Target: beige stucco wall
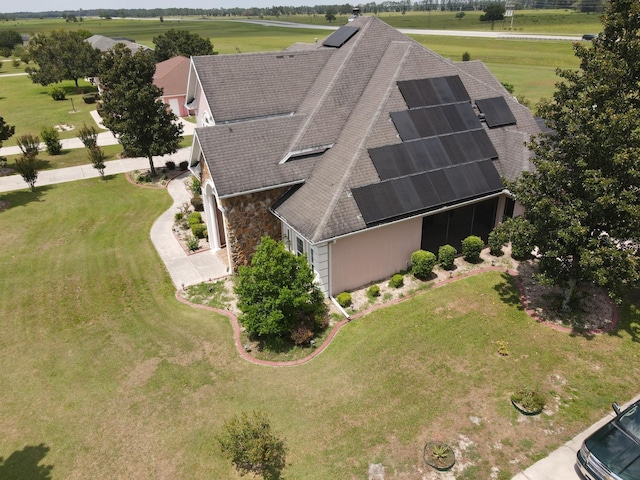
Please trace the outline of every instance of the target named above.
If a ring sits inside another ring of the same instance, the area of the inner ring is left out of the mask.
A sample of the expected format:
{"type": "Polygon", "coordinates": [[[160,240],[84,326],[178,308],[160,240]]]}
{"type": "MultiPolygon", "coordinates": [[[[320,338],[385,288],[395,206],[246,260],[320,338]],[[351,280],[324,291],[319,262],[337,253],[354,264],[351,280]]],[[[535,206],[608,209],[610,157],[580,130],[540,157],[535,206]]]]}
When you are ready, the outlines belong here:
{"type": "Polygon", "coordinates": [[[336,295],[342,292],[354,289],[375,281],[388,277],[395,273],[408,267],[410,261],[411,253],[420,249],[421,240],[422,218],[414,218],[390,225],[374,229],[339,239],[330,245],[331,279],[331,294],[336,295]]]}

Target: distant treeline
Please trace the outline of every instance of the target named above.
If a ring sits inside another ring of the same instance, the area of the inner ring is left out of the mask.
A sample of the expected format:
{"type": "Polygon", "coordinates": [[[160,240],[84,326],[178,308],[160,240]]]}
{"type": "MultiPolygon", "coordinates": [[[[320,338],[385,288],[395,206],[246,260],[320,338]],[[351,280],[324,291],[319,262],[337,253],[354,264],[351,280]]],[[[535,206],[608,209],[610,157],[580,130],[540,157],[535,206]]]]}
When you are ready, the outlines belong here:
{"type": "Polygon", "coordinates": [[[265,8],[223,8],[203,9],[181,8],[135,9],[89,9],[37,12],[0,13],[0,20],[13,20],[21,18],[64,18],[74,22],[86,17],[98,17],[107,19],[132,17],[137,18],[190,16],[213,17],[235,16],[254,17],[266,16],[307,15],[333,13],[341,15],[348,15],[352,13],[354,6],[360,8],[361,13],[371,13],[421,11],[441,10],[446,11],[482,10],[488,3],[503,3],[516,9],[571,9],[582,12],[599,12],[603,10],[607,0],[534,0],[502,1],[498,2],[469,0],[423,0],[416,2],[409,0],[387,1],[379,3],[371,2],[362,4],[321,5],[296,7],[290,6],[276,6],[265,8]]]}

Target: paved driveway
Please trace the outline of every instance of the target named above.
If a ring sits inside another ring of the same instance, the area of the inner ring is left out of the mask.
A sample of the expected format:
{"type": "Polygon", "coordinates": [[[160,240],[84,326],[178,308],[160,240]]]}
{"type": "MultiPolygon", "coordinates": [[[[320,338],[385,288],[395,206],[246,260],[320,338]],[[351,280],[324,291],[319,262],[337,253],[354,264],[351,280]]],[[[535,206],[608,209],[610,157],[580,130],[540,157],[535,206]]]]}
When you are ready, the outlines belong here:
{"type": "MultiPolygon", "coordinates": [[[[581,446],[584,439],[603,425],[613,419],[615,415],[612,408],[609,414],[598,422],[579,434],[574,438],[560,447],[545,458],[539,461],[524,471],[515,476],[512,480],[585,480],[576,468],[576,455],[581,446]]],[[[640,399],[640,395],[637,396],[621,407],[624,409],[632,403],[640,399]]]]}

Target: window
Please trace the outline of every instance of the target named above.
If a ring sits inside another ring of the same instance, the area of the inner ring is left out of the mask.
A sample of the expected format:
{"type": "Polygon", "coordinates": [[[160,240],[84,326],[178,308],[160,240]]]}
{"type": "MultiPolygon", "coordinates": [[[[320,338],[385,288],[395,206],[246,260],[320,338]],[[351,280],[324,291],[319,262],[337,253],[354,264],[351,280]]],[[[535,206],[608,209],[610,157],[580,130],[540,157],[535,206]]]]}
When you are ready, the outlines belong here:
{"type": "Polygon", "coordinates": [[[296,250],[298,255],[303,255],[304,253],[304,244],[302,239],[298,237],[296,237],[296,245],[297,249],[296,250]]]}

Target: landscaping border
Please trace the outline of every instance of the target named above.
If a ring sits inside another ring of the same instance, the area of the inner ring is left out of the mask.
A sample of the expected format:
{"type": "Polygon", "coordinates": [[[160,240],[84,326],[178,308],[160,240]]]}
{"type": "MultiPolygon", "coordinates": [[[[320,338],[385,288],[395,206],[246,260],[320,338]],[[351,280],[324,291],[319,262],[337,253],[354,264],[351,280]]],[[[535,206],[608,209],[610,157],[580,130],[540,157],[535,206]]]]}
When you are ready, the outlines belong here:
{"type": "MultiPolygon", "coordinates": [[[[179,302],[193,307],[215,312],[225,316],[230,320],[234,333],[234,340],[238,351],[241,357],[254,364],[266,366],[281,367],[301,365],[310,361],[325,350],[342,327],[349,322],[362,317],[379,309],[394,305],[425,292],[421,291],[377,305],[357,313],[348,319],[346,318],[335,324],[324,342],[309,355],[303,358],[291,361],[285,361],[281,362],[257,359],[248,353],[242,345],[240,324],[235,314],[227,310],[208,306],[191,302],[180,295],[180,291],[176,290],[175,296],[179,302]]],[[[438,288],[449,284],[458,280],[479,274],[494,271],[507,273],[513,277],[520,294],[520,300],[526,313],[539,323],[544,324],[558,331],[566,333],[576,331],[571,328],[559,325],[541,318],[530,308],[523,285],[516,270],[494,266],[488,266],[445,279],[434,284],[432,288],[438,288]]],[[[611,300],[606,298],[612,310],[612,320],[610,325],[601,329],[586,330],[580,333],[593,334],[606,333],[616,328],[618,323],[617,308],[611,300]]]]}

